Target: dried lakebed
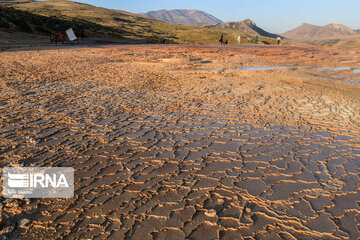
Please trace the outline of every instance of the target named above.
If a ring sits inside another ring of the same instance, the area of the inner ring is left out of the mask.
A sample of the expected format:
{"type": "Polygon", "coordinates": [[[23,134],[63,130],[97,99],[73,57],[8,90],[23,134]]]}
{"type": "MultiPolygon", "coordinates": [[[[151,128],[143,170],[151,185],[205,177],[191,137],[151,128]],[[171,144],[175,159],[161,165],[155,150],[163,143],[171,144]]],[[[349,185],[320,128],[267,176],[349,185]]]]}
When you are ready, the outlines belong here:
{"type": "MultiPolygon", "coordinates": [[[[359,118],[356,86],[318,81],[308,77],[312,70],[305,69],[294,72],[289,69],[280,69],[268,72],[213,72],[205,73],[195,70],[192,62],[187,61],[159,63],[152,63],[156,58],[197,59],[199,55],[214,58],[219,55],[217,48],[135,47],[115,48],[3,53],[2,88],[0,111],[0,158],[2,166],[58,166],[75,168],[75,197],[71,199],[2,199],[1,235],[9,238],[70,239],[299,239],[356,239],[359,235],[360,214],[359,173],[360,161],[359,118]],[[12,66],[20,63],[24,55],[32,59],[22,63],[22,68],[12,66]],[[78,60],[87,53],[86,61],[78,60]],[[123,55],[131,52],[139,56],[123,55]]],[[[263,56],[262,61],[282,61],[278,54],[295,52],[298,56],[310,49],[255,48],[247,50],[243,62],[252,61],[252,56],[263,56]]],[[[244,49],[221,49],[221,53],[237,54],[236,58],[243,56],[244,49]]],[[[332,56],[330,52],[319,49],[309,55],[332,56]]],[[[307,65],[309,60],[305,57],[301,63],[295,55],[293,63],[307,65]]]]}

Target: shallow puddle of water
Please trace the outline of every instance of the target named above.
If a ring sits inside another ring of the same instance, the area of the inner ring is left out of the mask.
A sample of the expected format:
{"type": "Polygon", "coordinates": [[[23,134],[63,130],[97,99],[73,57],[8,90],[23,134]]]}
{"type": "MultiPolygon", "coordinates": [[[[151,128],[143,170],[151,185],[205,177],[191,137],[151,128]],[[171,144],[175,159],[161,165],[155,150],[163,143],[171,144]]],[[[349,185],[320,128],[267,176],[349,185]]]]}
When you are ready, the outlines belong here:
{"type": "Polygon", "coordinates": [[[231,70],[238,71],[265,71],[270,70],[283,69],[287,69],[290,67],[278,66],[256,66],[252,67],[242,67],[234,69],[231,70]]]}
{"type": "Polygon", "coordinates": [[[320,67],[316,69],[318,70],[316,71],[342,71],[349,70],[352,68],[350,67],[320,67]]]}
{"type": "Polygon", "coordinates": [[[338,71],[350,70],[352,68],[350,67],[336,67],[334,68],[333,69],[333,70],[338,71]]]}
{"type": "Polygon", "coordinates": [[[206,71],[217,71],[221,70],[225,71],[263,71],[272,70],[283,69],[287,69],[290,67],[278,66],[252,66],[250,67],[242,67],[231,69],[222,68],[204,69],[199,69],[197,70],[206,71]]]}
{"type": "Polygon", "coordinates": [[[340,63],[354,63],[358,61],[355,60],[343,60],[345,61],[340,61],[340,63]]]}
{"type": "Polygon", "coordinates": [[[213,68],[211,69],[198,69],[196,70],[205,71],[214,71],[227,70],[224,68],[213,68]]]}
{"type": "Polygon", "coordinates": [[[353,72],[356,73],[360,73],[360,69],[354,69],[353,72]]]}

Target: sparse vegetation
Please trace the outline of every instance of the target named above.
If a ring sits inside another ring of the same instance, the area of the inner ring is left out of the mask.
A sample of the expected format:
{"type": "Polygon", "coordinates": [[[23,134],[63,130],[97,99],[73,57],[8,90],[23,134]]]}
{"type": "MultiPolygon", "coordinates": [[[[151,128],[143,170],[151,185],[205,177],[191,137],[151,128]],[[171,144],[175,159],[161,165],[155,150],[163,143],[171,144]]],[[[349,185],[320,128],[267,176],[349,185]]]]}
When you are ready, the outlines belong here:
{"type": "MultiPolygon", "coordinates": [[[[107,9],[69,1],[56,0],[54,1],[26,2],[20,3],[19,2],[11,3],[7,2],[2,4],[1,11],[13,14],[23,22],[26,20],[28,28],[26,30],[35,34],[49,34],[49,32],[63,30],[69,27],[73,27],[75,31],[85,30],[87,36],[100,37],[114,39],[124,38],[139,39],[145,39],[154,42],[158,42],[165,38],[169,43],[197,44],[217,44],[221,34],[224,34],[224,38],[228,40],[230,44],[237,44],[236,40],[237,36],[241,35],[243,44],[251,43],[254,36],[237,30],[228,29],[224,30],[212,28],[207,28],[196,26],[190,26],[167,23],[124,11],[107,9]]],[[[275,39],[259,36],[259,43],[266,42],[272,44],[276,43],[275,39]]],[[[1,26],[5,26],[7,22],[12,21],[13,17],[8,17],[1,26]]],[[[1,14],[2,18],[7,15],[1,14]]]]}

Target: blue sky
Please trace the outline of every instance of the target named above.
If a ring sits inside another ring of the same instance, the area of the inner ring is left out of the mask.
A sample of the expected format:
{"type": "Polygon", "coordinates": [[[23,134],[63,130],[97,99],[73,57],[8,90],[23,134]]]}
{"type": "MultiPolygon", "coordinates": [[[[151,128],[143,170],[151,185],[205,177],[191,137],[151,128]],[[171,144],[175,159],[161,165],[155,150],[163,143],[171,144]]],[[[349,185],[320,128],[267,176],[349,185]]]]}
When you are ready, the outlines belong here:
{"type": "Polygon", "coordinates": [[[205,11],[213,15],[223,21],[240,21],[248,18],[254,21],[260,27],[268,31],[275,33],[281,33],[296,27],[304,22],[317,25],[325,25],[331,23],[345,24],[354,29],[360,29],[360,0],[264,0],[258,0],[254,1],[250,0],[185,0],[180,1],[164,0],[75,0],[75,1],[108,8],[123,10],[135,13],[145,12],[153,10],[168,9],[197,9],[205,11]]]}

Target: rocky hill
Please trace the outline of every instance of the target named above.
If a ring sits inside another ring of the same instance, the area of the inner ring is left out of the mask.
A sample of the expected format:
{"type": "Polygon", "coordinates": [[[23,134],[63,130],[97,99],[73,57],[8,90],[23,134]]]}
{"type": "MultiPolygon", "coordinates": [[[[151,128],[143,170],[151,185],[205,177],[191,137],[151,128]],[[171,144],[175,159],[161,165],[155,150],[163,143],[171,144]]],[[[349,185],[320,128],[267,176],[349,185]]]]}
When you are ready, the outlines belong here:
{"type": "Polygon", "coordinates": [[[298,27],[282,34],[281,35],[287,38],[295,40],[302,42],[306,42],[313,41],[321,39],[327,39],[347,36],[354,35],[358,33],[345,25],[337,24],[329,24],[324,26],[320,26],[304,23],[298,27]]]}
{"type": "Polygon", "coordinates": [[[236,22],[229,22],[217,24],[215,27],[221,29],[230,29],[239,30],[249,34],[255,35],[259,35],[267,37],[275,38],[279,36],[280,35],[273,34],[266,31],[257,26],[256,25],[252,20],[248,19],[245,19],[247,20],[236,22]]]}
{"type": "Polygon", "coordinates": [[[222,21],[211,15],[203,11],[197,10],[177,9],[175,10],[164,10],[152,11],[145,13],[141,13],[142,15],[155,19],[163,21],[177,24],[190,25],[215,25],[221,23],[222,23],[222,21]]]}

